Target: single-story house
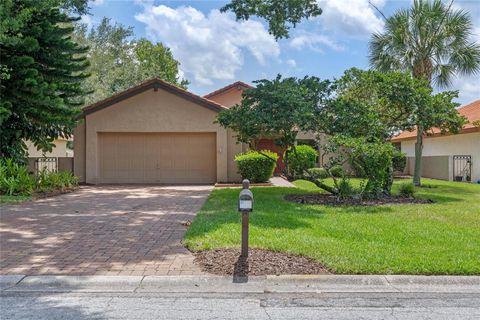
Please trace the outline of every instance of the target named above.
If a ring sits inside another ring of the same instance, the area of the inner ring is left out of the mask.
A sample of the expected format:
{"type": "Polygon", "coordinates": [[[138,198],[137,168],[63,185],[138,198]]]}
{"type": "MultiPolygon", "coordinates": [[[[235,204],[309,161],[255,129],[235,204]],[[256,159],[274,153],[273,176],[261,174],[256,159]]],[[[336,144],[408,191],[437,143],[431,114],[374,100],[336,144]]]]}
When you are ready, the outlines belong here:
{"type": "Polygon", "coordinates": [[[31,141],[26,141],[28,157],[32,158],[47,157],[73,157],[73,150],[69,149],[67,145],[70,140],[62,137],[59,137],[52,142],[56,145],[51,152],[44,152],[37,149],[31,141]]]}
{"type": "MultiPolygon", "coordinates": [[[[236,82],[202,97],[159,79],[153,79],[83,108],[82,118],[74,132],[74,172],[82,182],[93,184],[110,183],[149,183],[170,184],[231,182],[241,180],[234,160],[235,155],[247,150],[247,146],[237,143],[234,132],[224,128],[214,122],[218,113],[240,102],[243,90],[252,87],[242,82],[236,82]]],[[[274,144],[270,141],[264,141],[265,147],[274,144]]]]}
{"type": "Polygon", "coordinates": [[[45,169],[49,171],[66,171],[73,172],[73,150],[69,148],[68,143],[73,139],[67,139],[63,137],[59,137],[52,142],[56,145],[50,152],[44,152],[37,149],[31,141],[26,141],[28,157],[28,166],[30,172],[37,172],[45,169]]]}
{"type": "MultiPolygon", "coordinates": [[[[458,134],[441,134],[440,130],[435,128],[429,132],[425,137],[422,158],[422,177],[446,180],[480,182],[480,100],[477,100],[458,109],[459,114],[463,115],[468,119],[468,123],[464,126],[458,134]]],[[[416,130],[412,131],[406,131],[401,133],[392,139],[392,142],[400,146],[402,152],[406,153],[408,159],[407,164],[406,173],[413,175],[414,167],[416,134],[416,130]]]]}

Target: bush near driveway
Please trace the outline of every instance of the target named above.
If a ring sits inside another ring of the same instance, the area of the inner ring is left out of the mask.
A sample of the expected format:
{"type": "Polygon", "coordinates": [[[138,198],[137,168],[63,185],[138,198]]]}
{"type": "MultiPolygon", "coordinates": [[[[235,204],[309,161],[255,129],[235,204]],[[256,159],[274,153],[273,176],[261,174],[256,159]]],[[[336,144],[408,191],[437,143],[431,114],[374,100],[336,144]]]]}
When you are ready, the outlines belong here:
{"type": "Polygon", "coordinates": [[[53,192],[59,190],[69,189],[78,185],[78,178],[69,172],[50,172],[46,170],[41,171],[36,175],[32,175],[28,173],[28,168],[25,166],[14,162],[10,159],[2,159],[0,162],[0,194],[2,202],[18,202],[29,199],[35,193],[40,193],[53,192]]]}
{"type": "MultiPolygon", "coordinates": [[[[314,258],[335,273],[389,274],[480,274],[480,185],[430,180],[425,181],[433,188],[416,188],[416,197],[431,199],[436,203],[428,204],[387,205],[368,207],[350,206],[332,207],[294,203],[284,200],[285,195],[323,191],[306,181],[296,181],[297,188],[252,188],[255,198],[254,210],[250,216],[250,246],[302,255],[314,258]]],[[[215,189],[187,231],[184,242],[190,250],[201,250],[217,248],[236,248],[240,247],[241,231],[240,216],[237,211],[238,189],[215,189]]],[[[404,180],[394,182],[393,193],[398,194],[400,185],[404,180]]],[[[353,185],[358,185],[360,180],[352,179],[353,185]]]]}

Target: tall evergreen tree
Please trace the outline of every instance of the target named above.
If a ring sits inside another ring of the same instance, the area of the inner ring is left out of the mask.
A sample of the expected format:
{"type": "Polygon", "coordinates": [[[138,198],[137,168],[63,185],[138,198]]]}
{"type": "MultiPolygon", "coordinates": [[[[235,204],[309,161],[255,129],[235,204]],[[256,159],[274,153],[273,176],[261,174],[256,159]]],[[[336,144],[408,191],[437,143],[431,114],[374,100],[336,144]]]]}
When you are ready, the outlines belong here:
{"type": "Polygon", "coordinates": [[[54,139],[60,136],[69,137],[72,133],[84,94],[81,83],[88,75],[85,71],[88,65],[85,54],[88,48],[80,46],[71,39],[74,21],[80,19],[72,15],[83,13],[87,10],[87,0],[3,0],[0,4],[0,55],[1,59],[0,112],[0,151],[2,157],[9,157],[19,161],[26,156],[25,140],[30,140],[40,149],[47,151],[52,149],[54,139]]]}

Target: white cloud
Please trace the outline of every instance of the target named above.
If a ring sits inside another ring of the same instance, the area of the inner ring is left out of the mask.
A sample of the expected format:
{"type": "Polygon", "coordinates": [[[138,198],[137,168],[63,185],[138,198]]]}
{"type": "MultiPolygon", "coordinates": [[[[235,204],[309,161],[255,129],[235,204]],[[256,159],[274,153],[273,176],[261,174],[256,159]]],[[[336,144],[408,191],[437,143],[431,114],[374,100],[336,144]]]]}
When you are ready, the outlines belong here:
{"type": "Polygon", "coordinates": [[[87,25],[87,28],[90,29],[93,27],[94,23],[94,21],[91,15],[82,15],[81,18],[80,22],[87,25]]]}
{"type": "Polygon", "coordinates": [[[277,43],[260,22],[250,20],[238,23],[232,13],[221,13],[217,10],[212,10],[206,15],[191,6],[182,6],[175,9],[164,5],[155,6],[148,2],[143,2],[143,11],[135,16],[137,20],[146,24],[147,34],[155,40],[165,43],[172,51],[176,59],[180,61],[182,70],[187,74],[192,75],[195,81],[200,85],[211,85],[214,80],[234,80],[236,71],[241,68],[244,62],[245,50],[253,55],[260,64],[264,64],[269,59],[278,59],[280,51],[277,43]]]}
{"type": "MultiPolygon", "coordinates": [[[[339,35],[343,35],[349,37],[364,38],[370,36],[372,32],[382,31],[384,22],[378,14],[373,6],[369,4],[368,0],[351,0],[347,1],[329,0],[319,0],[317,1],[323,12],[316,20],[321,24],[321,28],[326,31],[332,32],[339,35]]],[[[385,0],[376,0],[371,2],[380,9],[384,6],[385,0]]]]}
{"type": "MultiPolygon", "coordinates": [[[[369,4],[368,0],[351,0],[347,1],[331,0],[317,0],[318,5],[324,10],[321,15],[312,19],[308,24],[308,31],[300,28],[300,26],[292,32],[292,38],[289,43],[292,47],[300,50],[306,48],[319,52],[323,52],[325,47],[337,51],[345,50],[344,43],[351,39],[368,39],[373,32],[382,31],[384,22],[373,6],[369,4]],[[342,39],[340,42],[336,39],[342,39]]],[[[385,4],[383,0],[373,0],[372,3],[381,10],[385,4]]]]}
{"type": "Polygon", "coordinates": [[[94,0],[90,3],[95,6],[100,6],[104,5],[106,1],[104,0],[94,0]]]}
{"type": "Polygon", "coordinates": [[[453,81],[452,86],[447,90],[459,90],[459,99],[462,104],[466,104],[475,100],[480,99],[480,95],[479,74],[475,75],[467,76],[457,78],[453,81]]]}
{"type": "Polygon", "coordinates": [[[295,66],[297,65],[295,60],[293,59],[289,59],[284,62],[289,66],[293,68],[297,67],[295,66]]]}
{"type": "Polygon", "coordinates": [[[321,46],[325,46],[336,51],[340,51],[344,50],[344,47],[325,35],[304,32],[300,34],[295,36],[294,36],[290,42],[290,46],[296,49],[300,50],[306,47],[311,49],[315,51],[322,52],[321,46]]]}

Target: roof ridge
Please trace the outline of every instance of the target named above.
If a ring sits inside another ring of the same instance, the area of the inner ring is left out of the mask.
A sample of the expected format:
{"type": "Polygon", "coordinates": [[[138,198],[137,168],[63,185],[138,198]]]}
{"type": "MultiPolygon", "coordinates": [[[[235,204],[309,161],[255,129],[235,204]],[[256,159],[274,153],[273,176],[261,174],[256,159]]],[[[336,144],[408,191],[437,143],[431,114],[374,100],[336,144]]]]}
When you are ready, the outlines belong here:
{"type": "MultiPolygon", "coordinates": [[[[459,133],[464,133],[480,131],[480,128],[473,124],[474,121],[480,120],[480,98],[474,101],[462,106],[457,109],[458,114],[467,118],[467,122],[462,128],[459,133]]],[[[394,142],[411,139],[415,138],[417,130],[414,128],[411,130],[404,130],[389,140],[394,142]]],[[[440,129],[436,128],[431,128],[430,132],[426,132],[426,136],[435,136],[440,134],[440,129]]]]}
{"type": "Polygon", "coordinates": [[[203,96],[203,98],[207,98],[207,99],[213,96],[215,96],[228,90],[236,86],[242,86],[248,89],[254,88],[253,86],[246,83],[242,81],[237,81],[235,82],[220,88],[203,96]]]}
{"type": "Polygon", "coordinates": [[[182,95],[186,98],[194,100],[205,104],[205,106],[210,107],[219,111],[222,109],[227,109],[225,106],[209,99],[193,93],[185,89],[161,79],[157,78],[153,78],[114,94],[106,98],[93,103],[82,108],[82,111],[87,114],[92,113],[103,108],[116,103],[152,88],[154,89],[163,88],[174,94],[182,95]]]}

